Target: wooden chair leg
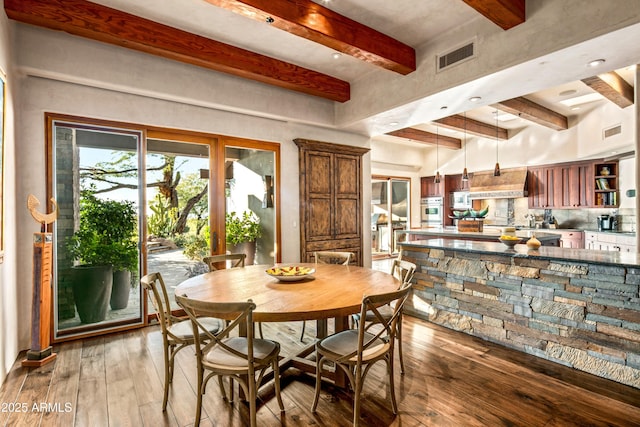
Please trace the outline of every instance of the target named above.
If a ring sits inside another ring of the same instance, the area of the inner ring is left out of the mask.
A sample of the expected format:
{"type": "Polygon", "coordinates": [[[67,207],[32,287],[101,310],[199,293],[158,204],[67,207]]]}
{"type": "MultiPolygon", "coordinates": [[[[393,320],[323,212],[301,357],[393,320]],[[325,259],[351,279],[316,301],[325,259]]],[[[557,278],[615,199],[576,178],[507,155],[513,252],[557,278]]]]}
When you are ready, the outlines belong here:
{"type": "Polygon", "coordinates": [[[316,378],[315,393],[313,402],[311,408],[311,412],[316,412],[317,405],[318,405],[321,387],[321,375],[322,363],[323,357],[318,355],[316,362],[316,378]]]}
{"type": "Polygon", "coordinates": [[[300,337],[300,341],[303,342],[303,339],[305,332],[306,321],[303,321],[302,325],[302,329],[300,337]]]}
{"type": "Polygon", "coordinates": [[[402,335],[402,326],[401,319],[399,320],[397,331],[397,339],[399,356],[401,372],[401,376],[405,374],[405,370],[403,356],[402,335]]]}
{"type": "Polygon", "coordinates": [[[169,385],[170,381],[169,360],[169,349],[167,345],[164,345],[164,369],[165,373],[164,386],[164,395],[163,400],[162,411],[165,413],[168,400],[169,385]]]}

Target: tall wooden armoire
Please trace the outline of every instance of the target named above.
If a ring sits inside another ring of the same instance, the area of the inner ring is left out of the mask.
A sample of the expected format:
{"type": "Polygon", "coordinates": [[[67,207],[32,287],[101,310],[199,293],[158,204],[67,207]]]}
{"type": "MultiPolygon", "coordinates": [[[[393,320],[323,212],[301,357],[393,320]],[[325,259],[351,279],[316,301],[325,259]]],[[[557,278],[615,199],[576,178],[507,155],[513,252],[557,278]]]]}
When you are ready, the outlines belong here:
{"type": "Polygon", "coordinates": [[[316,251],[349,251],[355,255],[354,264],[362,265],[363,237],[362,221],[363,215],[362,190],[362,156],[370,149],[303,139],[294,139],[299,149],[301,257],[302,262],[313,262],[312,254],[316,251]]]}

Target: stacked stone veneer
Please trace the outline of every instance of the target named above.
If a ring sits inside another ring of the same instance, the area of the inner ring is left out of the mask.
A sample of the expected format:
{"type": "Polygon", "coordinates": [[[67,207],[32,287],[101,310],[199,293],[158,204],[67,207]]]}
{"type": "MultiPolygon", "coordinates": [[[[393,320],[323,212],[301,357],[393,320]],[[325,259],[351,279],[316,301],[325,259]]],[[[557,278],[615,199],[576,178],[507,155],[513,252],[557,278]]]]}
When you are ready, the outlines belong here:
{"type": "Polygon", "coordinates": [[[421,317],[446,327],[463,332],[602,377],[640,388],[640,268],[584,263],[551,259],[545,259],[438,249],[403,247],[402,258],[415,263],[417,267],[414,279],[414,300],[406,306],[406,313],[421,317]]]}

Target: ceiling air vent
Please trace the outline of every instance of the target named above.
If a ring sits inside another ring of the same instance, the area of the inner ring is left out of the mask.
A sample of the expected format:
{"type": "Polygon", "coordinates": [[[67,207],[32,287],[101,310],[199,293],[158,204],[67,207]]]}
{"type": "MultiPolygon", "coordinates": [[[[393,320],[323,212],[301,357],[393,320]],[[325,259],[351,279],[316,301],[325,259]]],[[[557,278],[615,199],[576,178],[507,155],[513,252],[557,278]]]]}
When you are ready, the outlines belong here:
{"type": "Polygon", "coordinates": [[[605,129],[604,128],[602,133],[603,135],[603,140],[605,140],[616,135],[621,134],[621,125],[619,124],[605,129]]]}
{"type": "Polygon", "coordinates": [[[455,49],[443,54],[437,56],[437,70],[439,71],[456,64],[472,58],[475,56],[475,42],[471,41],[455,49]]]}

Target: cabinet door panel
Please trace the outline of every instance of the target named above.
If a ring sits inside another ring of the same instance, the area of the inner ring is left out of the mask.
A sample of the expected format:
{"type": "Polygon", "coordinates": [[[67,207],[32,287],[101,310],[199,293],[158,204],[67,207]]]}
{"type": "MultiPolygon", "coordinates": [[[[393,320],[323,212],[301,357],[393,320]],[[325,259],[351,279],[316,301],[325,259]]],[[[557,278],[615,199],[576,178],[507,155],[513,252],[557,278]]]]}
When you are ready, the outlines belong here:
{"type": "Polygon", "coordinates": [[[326,153],[308,152],[306,161],[308,178],[306,182],[309,194],[316,193],[330,195],[331,191],[331,176],[330,172],[331,166],[331,156],[326,153]]]}
{"type": "Polygon", "coordinates": [[[361,222],[357,216],[359,201],[353,198],[345,199],[347,198],[338,198],[336,205],[336,213],[335,211],[336,221],[335,238],[340,239],[360,237],[360,223],[361,222]]]}
{"type": "Polygon", "coordinates": [[[336,158],[335,176],[336,182],[336,196],[349,195],[353,196],[358,195],[359,190],[358,186],[360,170],[359,169],[359,158],[355,158],[354,156],[342,156],[338,155],[336,158]]]}
{"type": "Polygon", "coordinates": [[[331,239],[333,238],[333,233],[331,225],[331,200],[328,198],[316,198],[310,197],[308,201],[308,215],[306,227],[306,240],[309,241],[331,239]]]}

